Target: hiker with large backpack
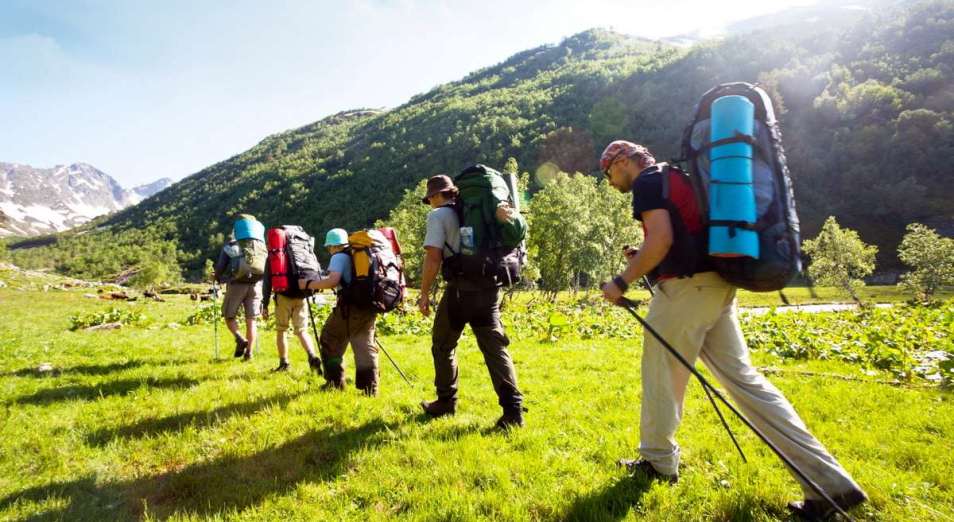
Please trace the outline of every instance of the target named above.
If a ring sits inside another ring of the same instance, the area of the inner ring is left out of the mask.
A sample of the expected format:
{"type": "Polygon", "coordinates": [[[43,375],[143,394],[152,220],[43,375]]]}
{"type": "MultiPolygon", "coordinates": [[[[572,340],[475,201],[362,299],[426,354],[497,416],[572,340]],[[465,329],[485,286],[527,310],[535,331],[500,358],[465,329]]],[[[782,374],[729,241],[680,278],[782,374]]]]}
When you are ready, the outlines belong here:
{"type": "Polygon", "coordinates": [[[228,328],[235,340],[234,358],[242,357],[245,362],[252,358],[256,340],[256,319],[259,315],[262,296],[262,279],[264,275],[267,252],[265,245],[264,227],[253,215],[241,214],[233,225],[232,239],[224,245],[214,266],[214,277],[217,282],[227,284],[222,310],[222,315],[228,328]],[[240,307],[244,312],[246,327],[245,338],[240,334],[236,318],[240,307]]]}
{"type": "Polygon", "coordinates": [[[273,372],[284,372],[291,369],[285,335],[290,323],[296,336],[307,353],[309,367],[320,375],[322,371],[321,360],[315,352],[314,345],[308,333],[309,309],[309,298],[312,293],[298,287],[298,279],[314,279],[320,276],[321,268],[314,251],[314,239],[298,226],[285,225],[281,227],[268,229],[266,236],[268,253],[263,284],[264,299],[262,309],[263,319],[268,319],[271,294],[275,292],[275,308],[276,342],[280,362],[273,372]]]}
{"type": "Polygon", "coordinates": [[[430,313],[430,294],[440,272],[447,284],[437,308],[432,333],[432,352],[435,369],[436,400],[421,403],[424,412],[433,418],[456,413],[458,398],[458,374],[456,346],[466,324],[470,325],[483,356],[503,413],[496,423],[496,428],[504,430],[523,425],[523,396],[518,388],[515,368],[507,347],[510,343],[500,317],[501,288],[519,282],[519,271],[523,258],[522,243],[526,235],[526,222],[519,212],[519,201],[512,176],[509,182],[498,172],[480,164],[466,169],[453,181],[446,175],[432,176],[427,183],[427,192],[422,201],[432,207],[427,217],[421,290],[418,305],[424,316],[430,313]]]}
{"type": "MultiPolygon", "coordinates": [[[[718,170],[713,160],[707,195],[699,192],[708,188],[673,165],[657,163],[647,147],[623,140],[611,142],[602,153],[599,165],[610,185],[623,193],[633,192],[633,217],[642,223],[645,239],[641,248],[626,251],[627,269],[602,286],[605,299],[619,304],[629,285],[648,275],[654,291],[645,321],[660,338],[644,330],[641,367],[642,397],[640,421],[639,460],[620,460],[630,472],[669,482],[678,480],[680,449],[674,438],[682,417],[684,396],[690,371],[665,349],[662,338],[692,366],[699,357],[724,386],[749,420],[796,470],[790,469],[805,491],[806,499],[789,505],[798,515],[810,519],[826,519],[835,509],[798,474],[802,474],[846,510],[867,498],[848,473],[809,431],[785,396],[752,366],[737,315],[736,286],[765,290],[784,285],[791,276],[792,255],[797,257],[797,221],[785,219],[788,208],[795,215],[786,173],[774,168],[758,174],[774,176],[774,204],[784,208],[751,213],[747,215],[730,215],[744,206],[756,207],[751,189],[748,195],[717,193],[727,186],[731,192],[752,179],[736,172],[737,178],[719,187],[718,170]],[[724,205],[731,196],[737,199],[721,210],[729,215],[713,219],[710,206],[724,205]],[[745,269],[721,269],[720,265],[745,264],[745,269]],[[793,235],[796,249],[786,253],[793,235]],[[765,220],[776,221],[777,228],[765,226],[765,220]],[[755,233],[749,240],[741,237],[748,232],[755,233]],[[778,273],[788,270],[788,277],[778,277],[778,273]],[[724,277],[737,277],[731,284],[724,277]]],[[[749,141],[707,137],[707,146],[696,149],[703,154],[721,145],[749,141]]],[[[731,159],[746,158],[745,151],[735,151],[731,159]]]]}
{"type": "Polygon", "coordinates": [[[336,289],[337,297],[336,305],[322,327],[320,338],[320,351],[325,369],[326,389],[344,389],[346,385],[344,362],[343,356],[350,342],[355,362],[355,386],[367,396],[377,396],[379,384],[379,364],[378,349],[375,343],[375,324],[378,313],[391,309],[381,301],[394,306],[398,305],[404,289],[394,287],[393,299],[381,299],[378,285],[374,284],[375,269],[388,270],[377,254],[390,247],[380,233],[357,232],[350,237],[344,229],[334,228],[327,233],[324,245],[331,255],[327,276],[313,279],[299,279],[300,288],[308,290],[336,289]]]}

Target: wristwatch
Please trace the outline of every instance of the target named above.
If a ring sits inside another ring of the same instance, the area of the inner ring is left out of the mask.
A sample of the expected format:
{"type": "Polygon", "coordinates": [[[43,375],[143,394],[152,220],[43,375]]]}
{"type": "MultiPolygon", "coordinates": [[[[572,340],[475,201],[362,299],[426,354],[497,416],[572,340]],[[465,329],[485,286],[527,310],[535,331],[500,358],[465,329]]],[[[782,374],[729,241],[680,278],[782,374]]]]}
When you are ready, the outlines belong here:
{"type": "Polygon", "coordinates": [[[621,292],[626,292],[629,286],[623,278],[619,274],[611,279],[615,285],[619,288],[621,292]]]}

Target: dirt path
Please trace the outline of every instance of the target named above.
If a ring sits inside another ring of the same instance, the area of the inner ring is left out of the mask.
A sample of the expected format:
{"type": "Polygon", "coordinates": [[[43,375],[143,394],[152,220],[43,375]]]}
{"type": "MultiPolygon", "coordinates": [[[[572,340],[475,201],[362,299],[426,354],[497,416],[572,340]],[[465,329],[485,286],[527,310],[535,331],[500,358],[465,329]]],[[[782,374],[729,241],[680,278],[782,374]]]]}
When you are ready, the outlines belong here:
{"type": "MultiPolygon", "coordinates": [[[[775,307],[776,312],[782,313],[789,312],[810,312],[808,313],[839,311],[854,310],[858,308],[858,304],[844,303],[830,303],[828,304],[815,304],[801,305],[781,306],[775,307]]],[[[743,307],[740,312],[755,315],[762,315],[769,312],[772,308],[770,307],[743,307]]],[[[877,308],[890,308],[895,305],[888,303],[878,303],[874,305],[877,308]]]]}

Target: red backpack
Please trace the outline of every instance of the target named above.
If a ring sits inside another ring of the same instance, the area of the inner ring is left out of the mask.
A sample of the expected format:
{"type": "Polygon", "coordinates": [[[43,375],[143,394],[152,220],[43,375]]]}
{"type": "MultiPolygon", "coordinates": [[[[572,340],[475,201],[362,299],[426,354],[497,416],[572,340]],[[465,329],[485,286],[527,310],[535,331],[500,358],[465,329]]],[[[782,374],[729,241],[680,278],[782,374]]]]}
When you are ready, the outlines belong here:
{"type": "Polygon", "coordinates": [[[266,240],[268,251],[268,265],[272,291],[291,297],[306,297],[312,295],[313,291],[305,291],[298,288],[298,279],[316,279],[320,277],[321,267],[314,252],[314,239],[310,236],[299,226],[286,225],[278,228],[272,228],[267,231],[266,240]]]}

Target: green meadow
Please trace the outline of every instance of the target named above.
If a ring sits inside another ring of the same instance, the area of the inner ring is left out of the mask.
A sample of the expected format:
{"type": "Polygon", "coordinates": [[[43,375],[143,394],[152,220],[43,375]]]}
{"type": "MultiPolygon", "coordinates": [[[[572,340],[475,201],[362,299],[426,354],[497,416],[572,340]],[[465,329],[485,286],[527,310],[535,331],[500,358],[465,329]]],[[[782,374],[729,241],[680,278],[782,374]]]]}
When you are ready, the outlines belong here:
{"type": "MultiPolygon", "coordinates": [[[[276,362],[273,331],[264,331],[256,357],[247,364],[232,359],[229,335],[219,326],[220,357],[215,359],[212,324],[184,325],[200,306],[185,296],[166,296],[167,302],[108,303],[89,296],[97,289],[44,287],[44,281],[0,271],[0,404],[0,520],[477,520],[790,520],[785,504],[801,492],[776,457],[735,419],[729,420],[750,462],[741,461],[698,385],[691,383],[679,437],[684,456],[680,482],[673,487],[628,476],[614,464],[621,457],[634,457],[638,434],[640,330],[619,312],[602,314],[604,321],[619,322],[618,330],[592,328],[607,335],[584,335],[562,327],[542,335],[523,324],[512,324],[512,351],[528,410],[526,428],[505,434],[489,430],[500,411],[478,349],[469,334],[460,343],[461,401],[456,417],[428,420],[417,405],[433,395],[429,339],[425,333],[385,333],[379,340],[413,381],[407,385],[383,356],[381,395],[368,399],[352,388],[342,392],[320,392],[320,378],[308,373],[304,353],[293,343],[291,373],[270,374],[276,362]],[[103,311],[113,307],[141,314],[142,320],[116,330],[70,331],[71,316],[103,311]]],[[[793,358],[765,348],[752,354],[757,366],[772,367],[772,380],[789,398],[815,433],[866,490],[872,500],[851,514],[859,520],[954,520],[954,403],[949,388],[936,382],[831,356],[793,358]]],[[[951,305],[929,316],[930,347],[951,350],[951,305]]],[[[528,303],[518,298],[504,316],[514,322],[531,322],[519,315],[528,303]]]]}

